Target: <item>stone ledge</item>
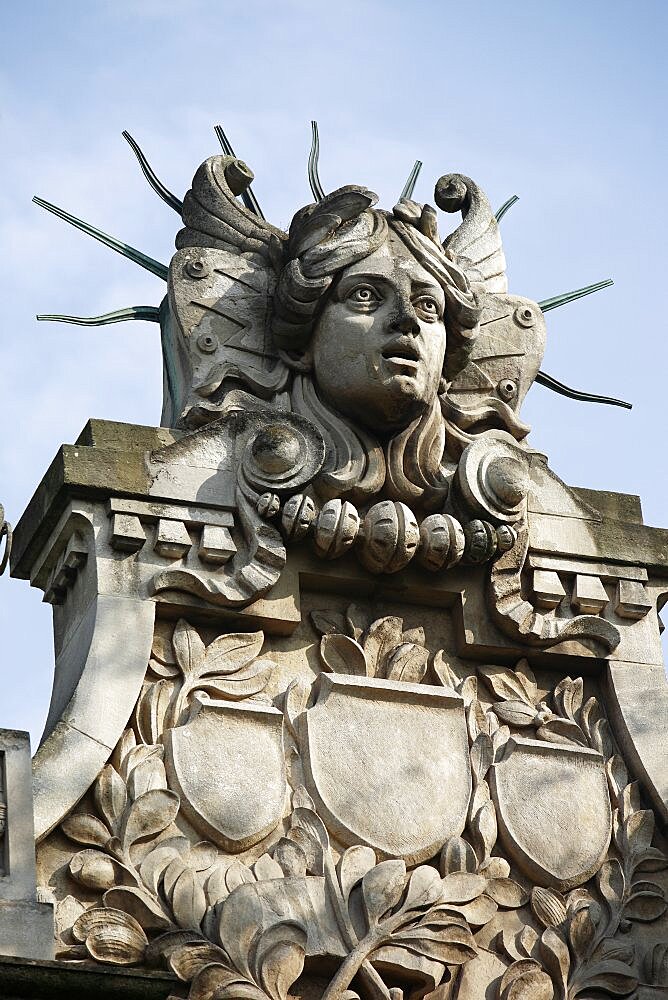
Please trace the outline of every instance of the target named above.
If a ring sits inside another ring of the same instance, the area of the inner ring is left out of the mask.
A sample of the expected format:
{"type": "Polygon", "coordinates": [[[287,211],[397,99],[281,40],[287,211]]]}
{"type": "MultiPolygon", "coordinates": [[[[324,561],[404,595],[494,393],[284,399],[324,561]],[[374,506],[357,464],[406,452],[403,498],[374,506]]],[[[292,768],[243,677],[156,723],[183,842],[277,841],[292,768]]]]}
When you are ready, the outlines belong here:
{"type": "Polygon", "coordinates": [[[97,1000],[165,1000],[179,989],[179,981],[172,975],[159,971],[149,972],[127,969],[73,966],[54,961],[42,961],[0,956],[0,996],[5,1000],[89,1000],[93,997],[97,1000]]]}

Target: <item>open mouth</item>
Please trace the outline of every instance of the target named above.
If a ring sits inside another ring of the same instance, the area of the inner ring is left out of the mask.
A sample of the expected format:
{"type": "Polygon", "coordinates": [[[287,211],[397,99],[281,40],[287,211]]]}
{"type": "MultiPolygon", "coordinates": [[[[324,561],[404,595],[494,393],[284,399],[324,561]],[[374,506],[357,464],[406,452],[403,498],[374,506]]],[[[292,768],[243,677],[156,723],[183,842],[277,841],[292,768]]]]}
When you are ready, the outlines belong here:
{"type": "Polygon", "coordinates": [[[399,340],[388,344],[382,350],[382,356],[385,360],[400,366],[409,368],[413,370],[417,368],[421,358],[417,345],[411,340],[399,340]]]}

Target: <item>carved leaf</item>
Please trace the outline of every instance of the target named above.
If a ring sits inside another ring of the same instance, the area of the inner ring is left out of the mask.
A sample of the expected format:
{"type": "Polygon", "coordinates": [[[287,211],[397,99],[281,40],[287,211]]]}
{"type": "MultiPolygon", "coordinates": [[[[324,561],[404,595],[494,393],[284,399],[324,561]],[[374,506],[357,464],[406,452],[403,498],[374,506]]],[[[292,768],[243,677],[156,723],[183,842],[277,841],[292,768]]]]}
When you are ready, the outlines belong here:
{"type": "Polygon", "coordinates": [[[555,891],[540,887],[533,887],[531,894],[531,907],[534,914],[546,928],[553,928],[558,927],[565,922],[567,914],[563,897],[555,891]]]}
{"type": "Polygon", "coordinates": [[[374,621],[367,630],[362,643],[369,666],[370,676],[382,676],[385,656],[402,642],[403,620],[397,617],[388,616],[374,621]]]}
{"type": "Polygon", "coordinates": [[[290,877],[302,876],[306,874],[307,868],[307,860],[306,855],[302,848],[293,841],[287,838],[281,838],[278,843],[274,851],[274,859],[278,862],[285,876],[290,877]]]}
{"type": "Polygon", "coordinates": [[[620,755],[615,754],[607,761],[606,770],[611,793],[614,802],[618,800],[623,790],[628,783],[628,772],[623,760],[620,755]]]}
{"type": "Polygon", "coordinates": [[[582,704],[583,696],[583,683],[581,677],[574,680],[569,677],[565,677],[554,689],[553,698],[562,715],[566,715],[571,721],[575,721],[575,716],[582,704]]]}
{"type": "Polygon", "coordinates": [[[460,837],[454,837],[447,841],[443,848],[441,854],[440,865],[441,875],[446,876],[458,872],[476,873],[478,866],[478,860],[472,847],[467,841],[460,837]]]}
{"type": "Polygon", "coordinates": [[[472,926],[482,926],[488,923],[495,915],[498,909],[497,903],[484,893],[475,899],[465,904],[450,904],[452,909],[463,917],[472,926]]]}
{"type": "Polygon", "coordinates": [[[504,701],[514,701],[519,700],[533,708],[533,704],[522,682],[511,669],[499,666],[479,666],[478,671],[484,677],[494,694],[504,701]]]}
{"type": "Polygon", "coordinates": [[[218,637],[206,648],[205,657],[205,664],[200,672],[200,676],[206,676],[212,674],[220,674],[225,675],[234,673],[240,670],[259,656],[264,640],[264,634],[261,630],[255,633],[239,633],[225,634],[218,637]]]}
{"type": "Polygon", "coordinates": [[[218,903],[225,899],[230,894],[226,884],[226,869],[223,864],[218,864],[207,879],[204,888],[207,901],[209,907],[213,907],[218,903]]]}
{"type": "Polygon", "coordinates": [[[111,830],[114,830],[124,811],[127,801],[126,784],[112,765],[106,765],[101,772],[96,781],[94,795],[96,805],[111,830]]]}
{"type": "Polygon", "coordinates": [[[567,945],[561,936],[549,926],[541,936],[539,948],[544,965],[554,981],[565,984],[567,980],[570,966],[570,957],[567,945]]]}
{"type": "Polygon", "coordinates": [[[576,744],[580,746],[587,746],[587,742],[579,726],[570,720],[558,718],[551,718],[538,728],[537,733],[538,737],[552,743],[564,745],[576,744]]]}
{"type": "Polygon", "coordinates": [[[553,1000],[554,992],[552,982],[537,962],[529,959],[523,959],[514,963],[507,969],[502,978],[499,987],[499,995],[502,1000],[553,1000]]]}
{"type": "Polygon", "coordinates": [[[321,640],[320,649],[321,658],[325,669],[336,673],[349,674],[360,676],[369,676],[370,674],[367,658],[362,648],[356,641],[345,635],[324,635],[321,640]]]}
{"type": "Polygon", "coordinates": [[[384,673],[388,680],[402,681],[408,683],[420,683],[425,676],[430,652],[423,647],[410,642],[400,644],[387,658],[384,673]]]}
{"type": "Polygon", "coordinates": [[[623,872],[619,862],[615,859],[611,859],[603,864],[600,870],[597,874],[596,879],[599,890],[609,904],[614,908],[618,906],[620,901],[623,897],[625,885],[625,880],[623,872]]]}
{"type": "Polygon", "coordinates": [[[504,723],[518,727],[523,727],[530,726],[534,721],[538,713],[535,708],[529,705],[524,701],[514,700],[509,700],[504,702],[496,704],[494,708],[495,713],[499,718],[504,723]]]}
{"type": "Polygon", "coordinates": [[[653,813],[649,810],[639,810],[630,815],[624,826],[624,830],[627,842],[633,853],[641,851],[649,847],[651,843],[654,832],[654,818],[653,813]]]}
{"type": "Polygon", "coordinates": [[[289,989],[301,973],[303,969],[307,935],[305,929],[293,922],[283,922],[268,929],[263,933],[257,946],[255,962],[257,977],[271,1000],[287,1000],[289,989]]]}
{"type": "Polygon", "coordinates": [[[193,871],[188,867],[179,877],[175,883],[171,897],[172,910],[177,923],[184,929],[198,929],[205,913],[207,906],[204,892],[193,871]]]}
{"type": "Polygon", "coordinates": [[[236,888],[241,885],[247,883],[251,883],[255,881],[253,874],[248,867],[238,860],[234,860],[228,867],[225,874],[225,881],[228,892],[232,892],[236,888]]]}
{"type": "Polygon", "coordinates": [[[524,905],[529,900],[529,894],[525,889],[513,880],[509,878],[493,878],[488,880],[486,889],[486,893],[497,903],[501,906],[507,908],[517,908],[524,905]]]}
{"type": "Polygon", "coordinates": [[[404,631],[402,635],[402,641],[408,643],[413,643],[424,647],[426,639],[424,629],[421,625],[404,631]]]}
{"type": "Polygon", "coordinates": [[[104,847],[111,837],[111,833],[103,823],[96,817],[90,814],[76,814],[66,818],[61,825],[63,832],[72,840],[81,844],[104,847]]]}
{"type": "Polygon", "coordinates": [[[103,901],[106,907],[121,910],[133,917],[146,931],[163,931],[171,929],[173,925],[168,916],[153,896],[142,888],[128,887],[113,887],[103,894],[103,901]]]}
{"type": "Polygon", "coordinates": [[[252,870],[257,882],[283,878],[283,872],[281,866],[271,857],[267,854],[263,854],[252,866],[252,870]]]}
{"type": "Polygon", "coordinates": [[[498,832],[495,808],[493,802],[489,801],[480,808],[471,821],[471,830],[473,837],[473,845],[477,855],[484,861],[488,858],[496,842],[498,832]]]}
{"type": "Polygon", "coordinates": [[[426,865],[420,865],[409,876],[406,897],[402,907],[404,911],[419,909],[433,905],[441,899],[443,888],[443,883],[437,872],[433,867],[426,865]]]}
{"type": "Polygon", "coordinates": [[[479,874],[483,875],[487,878],[507,878],[510,873],[510,866],[506,860],[498,857],[491,857],[488,861],[481,865],[478,871],[479,874]]]}
{"type": "Polygon", "coordinates": [[[493,761],[493,746],[492,739],[487,733],[480,733],[474,741],[470,751],[471,763],[471,768],[477,782],[484,779],[493,761]]]}
{"type": "Polygon", "coordinates": [[[220,678],[207,675],[197,682],[196,689],[230,700],[239,700],[250,697],[264,690],[276,665],[270,660],[255,660],[250,666],[240,669],[236,674],[229,674],[220,678]]]}
{"type": "Polygon", "coordinates": [[[191,984],[188,996],[189,1000],[210,1000],[214,997],[218,1000],[232,1000],[236,998],[240,1000],[266,1000],[262,991],[241,977],[239,973],[221,965],[209,963],[197,973],[191,984]]]}
{"type": "MultiPolygon", "coordinates": [[[[223,949],[209,942],[201,940],[183,944],[170,951],[168,961],[169,966],[179,979],[187,983],[192,981],[199,972],[207,966],[213,964],[227,964],[227,955],[223,949]]],[[[239,977],[237,973],[229,973],[235,977],[239,977]]]]}
{"type": "Polygon", "coordinates": [[[136,885],[137,881],[133,874],[123,865],[103,852],[91,849],[87,849],[74,855],[70,862],[69,867],[70,872],[77,882],[98,892],[102,892],[116,885],[136,885]]]}
{"type": "Polygon", "coordinates": [[[480,875],[463,872],[455,872],[446,876],[442,881],[441,903],[465,903],[475,899],[485,891],[487,883],[486,879],[480,875]]]}
{"type": "Polygon", "coordinates": [[[151,656],[164,665],[175,665],[175,659],[171,636],[162,631],[162,626],[156,626],[152,644],[151,656]]]}
{"type": "Polygon", "coordinates": [[[205,649],[203,641],[196,630],[185,620],[181,618],[175,627],[172,640],[175,657],[186,679],[190,679],[198,676],[204,664],[205,656],[205,649]]]}
{"type": "Polygon", "coordinates": [[[439,650],[434,656],[432,663],[433,670],[438,680],[444,687],[455,691],[460,679],[456,674],[450,665],[445,659],[443,650],[439,650]]]}
{"type": "Polygon", "coordinates": [[[316,631],[322,636],[329,634],[341,634],[346,632],[346,623],[342,615],[334,612],[313,610],[310,614],[311,621],[316,631]]]}
{"type": "Polygon", "coordinates": [[[126,729],[123,734],[116,747],[112,756],[112,763],[123,779],[127,780],[127,763],[128,757],[132,749],[136,747],[136,738],[133,729],[126,729]]]}
{"type": "Polygon", "coordinates": [[[457,925],[453,925],[434,932],[419,927],[404,931],[392,938],[392,943],[406,948],[410,951],[447,965],[461,965],[477,955],[477,948],[471,932],[466,928],[457,925]]]}
{"type": "Polygon", "coordinates": [[[369,847],[357,845],[347,849],[340,858],[336,867],[337,874],[344,902],[347,904],[351,891],[376,864],[376,856],[374,851],[369,847]]]}
{"type": "Polygon", "coordinates": [[[127,850],[138,840],[161,833],[165,829],[174,821],[178,812],[180,801],[178,795],[173,792],[162,789],[156,789],[145,792],[136,799],[128,811],[124,820],[122,835],[123,846],[127,850]]]}
{"type": "Polygon", "coordinates": [[[609,994],[625,996],[637,987],[638,981],[630,967],[624,963],[616,961],[605,961],[591,965],[587,969],[587,978],[586,982],[588,990],[602,990],[609,994]]]}
{"type": "Polygon", "coordinates": [[[465,706],[469,706],[473,702],[477,701],[478,693],[477,678],[473,675],[472,675],[465,678],[461,685],[460,694],[464,701],[465,706]]]}
{"type": "Polygon", "coordinates": [[[593,730],[596,723],[601,717],[601,712],[598,700],[594,697],[590,697],[584,704],[580,713],[580,723],[590,742],[593,746],[593,730]]]}
{"type": "Polygon", "coordinates": [[[594,748],[598,750],[606,760],[614,754],[614,748],[609,725],[606,719],[602,718],[594,724],[592,732],[592,741],[594,748]]]}
{"type": "Polygon", "coordinates": [[[324,855],[323,850],[319,842],[310,834],[305,830],[298,827],[294,827],[286,834],[286,838],[294,842],[303,852],[306,859],[307,872],[316,875],[323,875],[324,855]]]}
{"type": "Polygon", "coordinates": [[[479,811],[490,799],[489,783],[484,779],[480,779],[475,786],[471,798],[469,809],[469,819],[471,823],[479,811]]]}
{"type": "Polygon", "coordinates": [[[519,950],[527,957],[533,957],[539,941],[539,936],[535,930],[527,924],[518,935],[517,942],[519,950]]]}
{"type": "Polygon", "coordinates": [[[596,932],[596,927],[593,921],[588,907],[583,907],[574,914],[570,921],[568,929],[568,934],[571,945],[576,958],[582,964],[588,956],[589,949],[594,939],[596,932]]]}
{"type": "Polygon", "coordinates": [[[358,642],[361,638],[366,628],[368,619],[361,609],[355,605],[351,604],[347,608],[345,616],[347,629],[343,630],[358,642]]]}
{"type": "Polygon", "coordinates": [[[535,676],[530,667],[527,659],[523,658],[516,663],[515,668],[515,675],[524,688],[528,697],[533,705],[535,703],[537,692],[537,684],[535,676]]]}
{"type": "Polygon", "coordinates": [[[155,789],[167,789],[167,781],[164,763],[160,757],[154,755],[141,763],[133,769],[129,777],[128,788],[131,797],[134,801],[147,791],[155,789]]]}
{"type": "Polygon", "coordinates": [[[661,850],[653,848],[647,848],[636,855],[634,859],[637,872],[655,872],[663,870],[668,867],[668,857],[661,850]]]}
{"type": "Polygon", "coordinates": [[[634,813],[641,809],[639,782],[632,782],[623,789],[620,805],[620,810],[621,818],[625,821],[634,813]]]}
{"type": "Polygon", "coordinates": [[[91,957],[102,963],[125,966],[140,964],[143,960],[148,941],[143,929],[126,913],[121,917],[106,922],[98,921],[89,931],[85,938],[86,948],[91,957]]]}
{"type": "Polygon", "coordinates": [[[217,861],[218,853],[214,845],[206,841],[200,841],[191,847],[188,856],[188,864],[194,871],[201,872],[206,871],[217,861]]]}
{"type": "Polygon", "coordinates": [[[385,913],[399,902],[405,886],[406,878],[406,867],[404,862],[400,860],[388,860],[381,863],[366,873],[362,880],[362,895],[368,922],[371,927],[375,926],[385,913]]]}
{"type": "Polygon", "coordinates": [[[189,843],[186,838],[178,837],[160,842],[153,850],[148,853],[141,863],[140,872],[142,879],[147,888],[155,894],[157,894],[160,882],[165,871],[175,858],[187,854],[189,847],[189,843]]]}
{"type": "Polygon", "coordinates": [[[492,738],[495,760],[498,758],[502,749],[510,737],[510,731],[508,725],[503,725],[492,734],[492,738]]]}
{"type": "Polygon", "coordinates": [[[290,683],[286,689],[284,697],[283,706],[284,715],[291,733],[298,742],[299,736],[297,729],[297,719],[304,712],[310,693],[310,688],[303,683],[299,678],[294,678],[290,683]]]}
{"type": "Polygon", "coordinates": [[[140,737],[145,744],[156,744],[160,738],[164,729],[165,717],[170,702],[173,686],[169,680],[163,679],[146,686],[139,701],[136,717],[140,737]]]}
{"type": "Polygon", "coordinates": [[[466,711],[467,725],[471,741],[475,741],[481,733],[486,733],[489,728],[488,721],[488,716],[479,700],[472,700],[469,705],[466,711]]]}
{"type": "Polygon", "coordinates": [[[161,662],[155,658],[150,658],[148,666],[148,671],[152,676],[163,679],[172,679],[178,677],[180,673],[178,666],[174,663],[166,664],[161,662]]]}
{"type": "Polygon", "coordinates": [[[668,908],[663,892],[651,892],[647,891],[635,892],[631,895],[624,908],[624,914],[627,918],[638,921],[649,922],[657,919],[663,915],[668,908]]]}

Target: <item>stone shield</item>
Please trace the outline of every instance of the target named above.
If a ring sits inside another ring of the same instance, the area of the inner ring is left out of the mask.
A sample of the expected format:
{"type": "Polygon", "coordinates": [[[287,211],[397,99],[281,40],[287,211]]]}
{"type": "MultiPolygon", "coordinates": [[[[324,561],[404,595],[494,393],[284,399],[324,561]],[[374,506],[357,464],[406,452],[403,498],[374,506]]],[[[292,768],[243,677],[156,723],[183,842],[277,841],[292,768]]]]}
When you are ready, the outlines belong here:
{"type": "Polygon", "coordinates": [[[243,703],[212,700],[198,693],[195,709],[188,723],[165,732],[166,762],[170,786],[181,795],[181,809],[196,829],[227,851],[240,852],[256,844],[275,828],[283,815],[287,789],[283,746],[282,713],[273,707],[249,701],[243,703]]]}
{"type": "Polygon", "coordinates": [[[525,739],[511,738],[506,745],[503,756],[492,768],[491,785],[498,816],[500,836],[507,853],[537,884],[565,891],[586,882],[600,867],[607,852],[611,836],[612,816],[603,756],[595,751],[581,747],[560,745],[525,739]]]}
{"type": "Polygon", "coordinates": [[[462,699],[437,687],[353,676],[321,674],[317,683],[317,700],[305,715],[304,761],[307,784],[329,829],[346,845],[363,844],[370,846],[382,857],[403,858],[410,865],[431,858],[450,837],[460,835],[464,827],[471,788],[467,733],[462,699]]]}

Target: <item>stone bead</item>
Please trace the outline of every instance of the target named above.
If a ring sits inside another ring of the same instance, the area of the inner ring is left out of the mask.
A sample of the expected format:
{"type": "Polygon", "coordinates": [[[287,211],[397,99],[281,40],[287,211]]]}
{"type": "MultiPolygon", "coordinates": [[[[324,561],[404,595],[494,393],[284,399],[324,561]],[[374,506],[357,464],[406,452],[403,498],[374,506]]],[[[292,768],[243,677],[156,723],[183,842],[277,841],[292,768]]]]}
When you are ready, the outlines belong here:
{"type": "Polygon", "coordinates": [[[257,510],[261,517],[268,519],[275,517],[280,508],[280,502],[279,497],[275,494],[268,492],[261,495],[257,502],[257,510]]]}
{"type": "Polygon", "coordinates": [[[469,522],[464,526],[465,544],[465,550],[464,555],[466,562],[477,565],[487,561],[495,554],[497,547],[497,538],[495,528],[486,521],[476,519],[469,522]]]}
{"type": "Polygon", "coordinates": [[[281,518],[281,527],[287,540],[296,541],[305,537],[311,528],[317,515],[317,508],[312,498],[303,494],[296,494],[288,499],[283,507],[281,518]]]}
{"type": "Polygon", "coordinates": [[[419,527],[412,511],[403,503],[386,500],[372,506],[365,516],[359,539],[358,556],[363,566],[372,573],[395,573],[405,567],[416,553],[420,537],[419,527]]]}
{"type": "Polygon", "coordinates": [[[463,555],[465,546],[465,537],[463,529],[459,521],[449,514],[432,514],[424,519],[420,527],[420,544],[417,556],[419,563],[425,568],[434,572],[448,568],[460,561],[463,555]]]}
{"type": "Polygon", "coordinates": [[[360,525],[360,518],[357,510],[350,502],[334,499],[325,503],[315,521],[314,532],[314,543],[317,554],[323,558],[330,559],[338,558],[351,547],[357,536],[360,525]]]}

